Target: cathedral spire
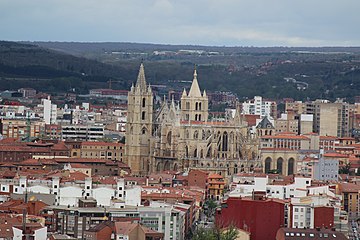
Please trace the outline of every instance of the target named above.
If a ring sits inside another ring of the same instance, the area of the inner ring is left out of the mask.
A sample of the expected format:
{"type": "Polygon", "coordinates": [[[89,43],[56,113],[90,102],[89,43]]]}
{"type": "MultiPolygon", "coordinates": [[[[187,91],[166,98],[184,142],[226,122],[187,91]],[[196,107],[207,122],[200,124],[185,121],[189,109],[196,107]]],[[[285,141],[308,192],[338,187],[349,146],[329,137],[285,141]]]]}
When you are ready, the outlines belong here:
{"type": "Polygon", "coordinates": [[[194,71],[194,75],[192,76],[194,76],[191,87],[189,93],[188,97],[200,97],[202,96],[201,93],[197,79],[197,72],[195,67],[194,71]]]}
{"type": "Polygon", "coordinates": [[[186,89],[184,88],[183,90],[182,97],[187,97],[186,89]]]}
{"type": "Polygon", "coordinates": [[[138,75],[136,84],[136,88],[140,88],[142,90],[146,91],[146,83],[144,67],[143,63],[141,61],[141,63],[138,75]]]}

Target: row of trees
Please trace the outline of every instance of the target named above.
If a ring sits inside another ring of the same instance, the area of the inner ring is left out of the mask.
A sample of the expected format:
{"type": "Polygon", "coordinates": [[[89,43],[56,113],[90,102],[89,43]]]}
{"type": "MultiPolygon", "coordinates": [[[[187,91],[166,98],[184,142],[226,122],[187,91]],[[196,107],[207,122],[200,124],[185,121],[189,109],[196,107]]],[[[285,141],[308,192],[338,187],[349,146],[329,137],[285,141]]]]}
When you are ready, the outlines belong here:
{"type": "Polygon", "coordinates": [[[239,232],[235,227],[231,226],[230,227],[222,229],[217,227],[211,228],[210,229],[200,228],[197,229],[191,239],[194,240],[236,240],[239,232]]]}

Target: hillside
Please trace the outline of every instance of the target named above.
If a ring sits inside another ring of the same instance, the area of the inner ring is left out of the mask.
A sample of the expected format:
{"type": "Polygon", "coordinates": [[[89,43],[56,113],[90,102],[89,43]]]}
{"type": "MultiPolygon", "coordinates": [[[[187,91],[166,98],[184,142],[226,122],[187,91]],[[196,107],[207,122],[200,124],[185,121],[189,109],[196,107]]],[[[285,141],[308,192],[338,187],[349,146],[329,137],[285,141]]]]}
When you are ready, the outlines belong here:
{"type": "Polygon", "coordinates": [[[71,88],[76,88],[81,92],[93,85],[106,85],[106,81],[110,79],[115,79],[124,82],[120,85],[127,88],[129,84],[123,77],[129,74],[136,75],[136,71],[124,69],[120,66],[114,66],[102,63],[94,60],[78,57],[33,45],[19,43],[0,41],[0,89],[16,89],[25,86],[33,86],[39,90],[50,91],[67,91],[71,88]]]}
{"type": "Polygon", "coordinates": [[[116,89],[128,89],[131,83],[135,81],[139,63],[143,60],[145,64],[147,79],[152,85],[158,84],[167,86],[167,90],[172,89],[181,91],[182,87],[189,88],[195,63],[197,65],[200,87],[209,91],[231,91],[237,94],[240,100],[259,95],[269,98],[280,99],[289,97],[300,100],[323,98],[333,100],[339,97],[352,101],[360,89],[360,48],[258,48],[190,46],[179,46],[148,44],[112,43],[33,43],[37,46],[26,43],[0,42],[0,89],[16,89],[23,86],[31,86],[39,90],[50,91],[67,91],[71,88],[75,88],[79,92],[84,93],[92,88],[109,86],[106,82],[110,79],[118,81],[111,86],[116,89]]]}

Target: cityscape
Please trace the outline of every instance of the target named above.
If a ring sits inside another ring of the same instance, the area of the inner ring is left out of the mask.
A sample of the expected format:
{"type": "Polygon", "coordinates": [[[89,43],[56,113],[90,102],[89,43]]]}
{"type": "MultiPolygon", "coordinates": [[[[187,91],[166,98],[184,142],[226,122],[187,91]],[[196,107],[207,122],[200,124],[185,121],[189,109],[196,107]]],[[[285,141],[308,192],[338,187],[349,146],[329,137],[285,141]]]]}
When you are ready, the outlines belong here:
{"type": "Polygon", "coordinates": [[[271,4],[266,0],[246,1],[202,1],[191,3],[170,0],[87,2],[83,0],[70,4],[60,1],[24,3],[19,0],[0,0],[0,32],[4,34],[0,38],[0,239],[63,240],[239,240],[360,239],[360,37],[355,30],[360,20],[356,10],[360,5],[352,0],[347,3],[329,3],[322,0],[313,5],[306,1],[292,5],[281,1],[271,4]]]}

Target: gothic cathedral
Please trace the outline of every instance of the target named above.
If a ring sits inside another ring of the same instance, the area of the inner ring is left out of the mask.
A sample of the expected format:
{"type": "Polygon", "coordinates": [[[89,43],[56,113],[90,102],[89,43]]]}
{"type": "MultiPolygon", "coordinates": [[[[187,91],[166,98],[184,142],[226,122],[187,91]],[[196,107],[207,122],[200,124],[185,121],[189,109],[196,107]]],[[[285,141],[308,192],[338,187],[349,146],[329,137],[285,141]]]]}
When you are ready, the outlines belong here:
{"type": "Polygon", "coordinates": [[[179,104],[172,100],[168,101],[164,100],[159,109],[154,109],[153,94],[149,84],[147,87],[143,63],[141,64],[136,84],[132,86],[128,94],[128,108],[126,130],[125,159],[134,176],[144,176],[150,173],[169,171],[187,170],[191,168],[201,169],[227,176],[243,171],[253,171],[257,168],[261,168],[261,164],[257,157],[257,145],[249,141],[247,123],[243,120],[238,108],[234,116],[224,121],[215,121],[209,118],[208,105],[208,98],[205,91],[201,92],[197,78],[197,73],[195,69],[191,87],[188,93],[184,88],[179,104]]]}

